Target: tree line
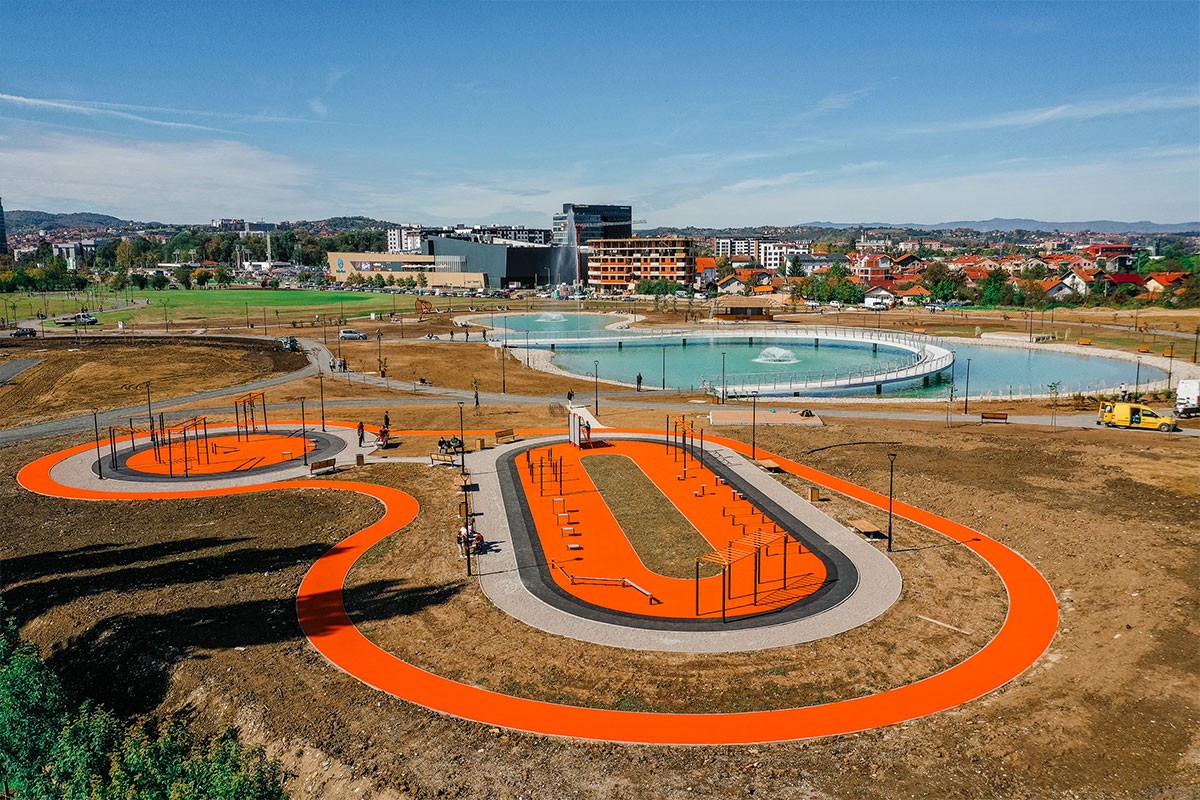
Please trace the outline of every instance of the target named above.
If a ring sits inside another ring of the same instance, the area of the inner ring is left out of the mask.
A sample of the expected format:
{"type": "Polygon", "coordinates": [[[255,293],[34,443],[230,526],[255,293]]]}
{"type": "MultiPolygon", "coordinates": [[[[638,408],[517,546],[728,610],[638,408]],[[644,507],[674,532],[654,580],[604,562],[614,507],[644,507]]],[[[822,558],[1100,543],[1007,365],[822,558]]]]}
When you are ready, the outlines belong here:
{"type": "Polygon", "coordinates": [[[20,640],[16,624],[0,600],[0,789],[7,800],[286,800],[279,766],[265,757],[261,749],[244,746],[232,731],[211,740],[199,739],[178,723],[171,722],[156,730],[123,722],[108,711],[87,701],[76,707],[68,701],[58,676],[44,663],[33,646],[20,640]]]}

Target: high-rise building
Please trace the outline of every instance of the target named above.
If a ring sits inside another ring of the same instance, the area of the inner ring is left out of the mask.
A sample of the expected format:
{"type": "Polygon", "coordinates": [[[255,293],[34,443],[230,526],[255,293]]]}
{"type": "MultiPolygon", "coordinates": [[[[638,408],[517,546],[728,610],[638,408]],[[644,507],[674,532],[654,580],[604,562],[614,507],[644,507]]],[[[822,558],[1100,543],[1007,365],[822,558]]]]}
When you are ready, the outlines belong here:
{"type": "Polygon", "coordinates": [[[10,252],[7,241],[6,227],[2,202],[2,198],[0,198],[0,255],[5,255],[10,252]]]}
{"type": "Polygon", "coordinates": [[[622,292],[632,288],[638,281],[663,279],[681,283],[686,287],[694,284],[696,263],[694,239],[681,237],[657,237],[595,240],[591,243],[587,266],[587,283],[594,290],[606,293],[622,292]]]}
{"type": "Polygon", "coordinates": [[[616,205],[596,205],[564,203],[562,213],[553,215],[553,243],[560,246],[573,245],[580,245],[594,239],[626,239],[632,237],[632,206],[616,205]]]}

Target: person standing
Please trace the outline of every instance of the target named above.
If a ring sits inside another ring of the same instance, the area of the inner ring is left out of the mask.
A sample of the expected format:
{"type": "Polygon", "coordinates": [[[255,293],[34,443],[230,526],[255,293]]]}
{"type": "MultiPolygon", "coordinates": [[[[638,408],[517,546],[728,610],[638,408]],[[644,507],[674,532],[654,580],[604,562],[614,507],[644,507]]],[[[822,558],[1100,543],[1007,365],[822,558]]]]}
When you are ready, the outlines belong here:
{"type": "Polygon", "coordinates": [[[636,377],[636,388],[637,392],[641,392],[642,388],[643,380],[643,375],[639,372],[636,377]]]}
{"type": "Polygon", "coordinates": [[[390,428],[390,417],[389,413],[385,411],[383,419],[383,428],[390,428]]]}
{"type": "Polygon", "coordinates": [[[365,431],[365,427],[363,421],[358,421],[357,428],[358,446],[363,447],[364,443],[365,431]]]}
{"type": "Polygon", "coordinates": [[[480,402],[479,393],[478,389],[474,389],[474,406],[477,410],[480,406],[480,402]]]}
{"type": "Polygon", "coordinates": [[[1128,397],[1127,383],[1122,382],[1119,387],[1120,399],[1122,401],[1127,401],[1128,397]]]}
{"type": "Polygon", "coordinates": [[[568,389],[567,395],[568,405],[571,405],[573,402],[574,394],[574,390],[568,389]]]}

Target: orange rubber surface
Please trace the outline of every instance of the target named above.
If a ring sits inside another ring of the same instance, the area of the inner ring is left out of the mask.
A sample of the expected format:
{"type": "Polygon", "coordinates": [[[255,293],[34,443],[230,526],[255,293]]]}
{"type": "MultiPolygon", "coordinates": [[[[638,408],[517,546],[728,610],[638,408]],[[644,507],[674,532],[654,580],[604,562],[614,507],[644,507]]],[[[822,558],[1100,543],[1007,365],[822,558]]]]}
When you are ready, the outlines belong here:
{"type": "Polygon", "coordinates": [[[209,435],[207,453],[203,437],[188,440],[185,455],[183,442],[174,441],[170,447],[160,445],[157,460],[153,448],[148,445],[128,458],[125,463],[128,468],[145,474],[162,475],[183,475],[186,463],[188,475],[209,476],[234,473],[303,458],[304,451],[311,451],[316,447],[307,439],[279,434],[257,433],[239,438],[234,434],[209,435]]]}
{"type": "Polygon", "coordinates": [[[643,563],[585,469],[588,458],[603,455],[628,456],[710,545],[686,556],[697,558],[716,551],[726,552],[729,544],[760,532],[775,544],[759,549],[757,598],[755,592],[755,558],[751,551],[730,565],[726,615],[732,617],[763,613],[785,607],[821,588],[827,573],[822,561],[756,511],[749,501],[735,498],[733,488],[718,484],[714,473],[688,458],[686,470],[674,447],[669,454],[662,443],[613,439],[598,448],[584,450],[564,444],[535,448],[517,458],[518,472],[544,554],[552,566],[550,573],[557,586],[585,602],[615,611],[675,619],[720,619],[722,611],[723,578],[720,574],[699,579],[699,614],[697,610],[697,583],[694,578],[672,578],[651,571],[643,563]],[[623,578],[650,593],[656,603],[635,588],[617,582],[623,578]],[[563,480],[560,484],[548,464],[562,465],[563,480]],[[785,542],[787,549],[787,584],[783,575],[785,542]]]}
{"type": "MultiPolygon", "coordinates": [[[[484,724],[555,736],[633,743],[706,745],[774,742],[843,734],[902,722],[958,706],[1001,687],[1032,666],[1052,642],[1059,621],[1056,600],[1044,578],[1029,562],[1004,545],[964,526],[901,502],[894,503],[895,513],[942,534],[977,553],[998,573],[1009,595],[1009,609],[1004,624],[991,641],[969,658],[932,677],[873,695],[815,706],[765,711],[718,714],[643,713],[574,707],[510,696],[449,680],[417,668],[376,646],[356,629],[344,608],[342,591],[350,567],[372,546],[416,518],[418,503],[405,493],[377,485],[335,481],[287,481],[226,489],[157,493],[95,491],[64,486],[50,479],[50,470],[57,462],[94,446],[86,444],[36,460],[21,470],[17,480],[28,490],[53,496],[99,500],[197,497],[296,488],[331,488],[358,492],[378,499],[386,506],[383,518],[333,547],[313,565],[301,584],[297,605],[300,624],[313,645],[336,666],[373,687],[431,709],[484,724]]],[[[772,454],[783,469],[874,506],[886,508],[886,497],[772,454]]],[[[715,442],[743,453],[748,448],[737,441],[714,438],[715,442]]]]}

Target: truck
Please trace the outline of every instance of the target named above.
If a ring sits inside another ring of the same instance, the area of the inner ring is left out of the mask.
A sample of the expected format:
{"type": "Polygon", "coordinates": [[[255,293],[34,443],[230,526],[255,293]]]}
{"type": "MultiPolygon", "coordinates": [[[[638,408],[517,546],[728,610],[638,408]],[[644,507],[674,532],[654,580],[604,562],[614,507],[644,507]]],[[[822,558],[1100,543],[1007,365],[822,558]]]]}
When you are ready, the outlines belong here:
{"type": "Polygon", "coordinates": [[[1200,416],[1200,379],[1186,379],[1179,381],[1176,390],[1175,412],[1178,417],[1185,418],[1200,416]]]}
{"type": "Polygon", "coordinates": [[[869,310],[887,310],[890,308],[890,304],[886,299],[875,297],[865,298],[863,303],[863,307],[869,310]]]}
{"type": "Polygon", "coordinates": [[[55,324],[62,326],[85,325],[93,325],[98,324],[98,319],[87,312],[80,312],[73,315],[56,319],[55,324]]]}
{"type": "Polygon", "coordinates": [[[1108,427],[1117,427],[1143,429],[1155,429],[1165,432],[1169,432],[1176,429],[1175,419],[1171,417],[1161,416],[1151,408],[1142,404],[1126,402],[1103,402],[1100,407],[1096,425],[1104,425],[1108,427]]]}

